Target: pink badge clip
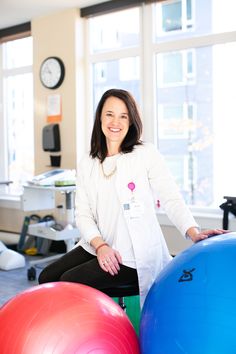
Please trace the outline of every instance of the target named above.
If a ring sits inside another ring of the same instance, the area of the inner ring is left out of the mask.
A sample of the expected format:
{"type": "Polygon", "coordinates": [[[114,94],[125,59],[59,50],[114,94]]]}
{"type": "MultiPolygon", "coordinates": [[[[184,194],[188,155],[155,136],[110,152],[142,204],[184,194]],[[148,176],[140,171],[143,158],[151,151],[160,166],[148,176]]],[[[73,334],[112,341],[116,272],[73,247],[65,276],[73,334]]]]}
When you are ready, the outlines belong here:
{"type": "Polygon", "coordinates": [[[133,192],[135,188],[135,183],[133,182],[129,182],[128,184],[128,188],[132,191],[130,192],[133,192]]]}

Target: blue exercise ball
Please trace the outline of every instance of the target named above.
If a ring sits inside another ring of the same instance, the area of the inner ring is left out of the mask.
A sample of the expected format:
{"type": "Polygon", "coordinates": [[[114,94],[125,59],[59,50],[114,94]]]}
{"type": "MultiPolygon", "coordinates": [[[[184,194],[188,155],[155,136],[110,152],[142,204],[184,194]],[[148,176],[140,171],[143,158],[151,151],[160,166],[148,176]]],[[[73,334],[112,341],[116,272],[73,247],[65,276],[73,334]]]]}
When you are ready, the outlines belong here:
{"type": "Polygon", "coordinates": [[[236,354],[236,232],[226,234],[214,236],[193,245],[175,257],[157,278],[147,295],[141,315],[140,334],[141,354],[236,354]]]}

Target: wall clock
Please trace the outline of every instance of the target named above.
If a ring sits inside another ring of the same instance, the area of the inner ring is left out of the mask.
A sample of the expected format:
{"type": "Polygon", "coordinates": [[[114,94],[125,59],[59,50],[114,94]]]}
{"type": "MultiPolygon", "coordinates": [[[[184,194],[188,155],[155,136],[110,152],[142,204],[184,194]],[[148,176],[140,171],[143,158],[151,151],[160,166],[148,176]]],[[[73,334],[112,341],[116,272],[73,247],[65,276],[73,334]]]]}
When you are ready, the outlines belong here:
{"type": "Polygon", "coordinates": [[[65,67],[63,62],[60,58],[51,56],[45,59],[42,63],[40,69],[40,79],[42,83],[46,88],[51,89],[55,89],[59,87],[62,83],[64,79],[65,75],[65,67]]]}

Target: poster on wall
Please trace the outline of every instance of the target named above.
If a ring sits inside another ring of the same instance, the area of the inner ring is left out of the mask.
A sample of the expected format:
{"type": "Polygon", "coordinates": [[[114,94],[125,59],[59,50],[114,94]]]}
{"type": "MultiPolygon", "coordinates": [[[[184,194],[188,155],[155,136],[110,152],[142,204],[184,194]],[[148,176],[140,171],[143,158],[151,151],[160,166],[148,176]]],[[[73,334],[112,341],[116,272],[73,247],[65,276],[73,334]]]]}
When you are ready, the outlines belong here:
{"type": "Polygon", "coordinates": [[[49,95],[47,98],[47,123],[54,123],[61,122],[62,120],[62,108],[61,95],[57,94],[53,95],[49,95]]]}

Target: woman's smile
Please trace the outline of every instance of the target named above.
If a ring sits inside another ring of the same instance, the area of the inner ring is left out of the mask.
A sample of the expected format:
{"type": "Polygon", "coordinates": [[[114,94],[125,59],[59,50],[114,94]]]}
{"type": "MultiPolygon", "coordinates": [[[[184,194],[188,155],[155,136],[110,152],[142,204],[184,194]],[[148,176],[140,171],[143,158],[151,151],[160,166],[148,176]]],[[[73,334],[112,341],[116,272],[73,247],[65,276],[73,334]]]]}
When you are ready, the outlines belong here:
{"type": "Polygon", "coordinates": [[[129,117],[128,110],[124,102],[120,99],[116,97],[109,97],[104,104],[102,111],[101,118],[102,130],[106,138],[108,150],[111,149],[114,154],[114,147],[119,153],[119,148],[127,133],[129,129],[129,117]]]}

